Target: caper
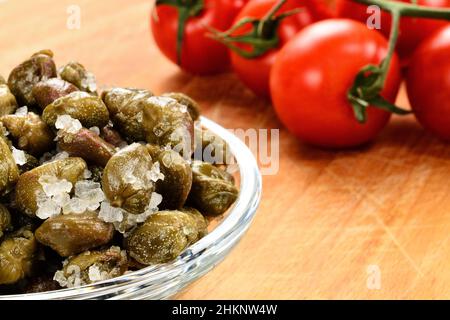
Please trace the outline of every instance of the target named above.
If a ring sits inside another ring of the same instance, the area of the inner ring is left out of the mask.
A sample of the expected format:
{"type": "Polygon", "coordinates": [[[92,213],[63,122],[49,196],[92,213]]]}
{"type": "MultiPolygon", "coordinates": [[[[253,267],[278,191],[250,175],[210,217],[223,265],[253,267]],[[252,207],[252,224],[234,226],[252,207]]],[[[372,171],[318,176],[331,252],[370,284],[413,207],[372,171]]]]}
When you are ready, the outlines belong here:
{"type": "Polygon", "coordinates": [[[134,229],[126,239],[125,244],[129,255],[138,262],[145,265],[149,265],[169,262],[177,257],[191,244],[197,241],[200,237],[196,219],[191,215],[187,213],[179,211],[161,211],[152,215],[141,225],[134,229]]]}
{"type": "Polygon", "coordinates": [[[228,147],[227,143],[220,137],[209,130],[200,128],[195,128],[195,135],[196,149],[194,155],[195,159],[214,164],[223,165],[230,164],[232,156],[228,147]]]}
{"type": "Polygon", "coordinates": [[[107,142],[116,147],[122,147],[127,145],[126,141],[125,141],[117,130],[115,130],[111,124],[109,124],[102,128],[101,127],[101,132],[100,136],[107,142]]]}
{"type": "Polygon", "coordinates": [[[40,156],[44,153],[50,151],[54,146],[54,134],[44,121],[36,114],[29,111],[26,115],[19,115],[15,114],[11,115],[7,115],[0,117],[0,120],[10,133],[13,139],[16,141],[19,148],[26,151],[35,156],[40,156]]]}
{"type": "Polygon", "coordinates": [[[56,67],[53,58],[53,53],[49,50],[43,50],[32,55],[30,59],[27,60],[15,68],[10,74],[8,80],[8,86],[16,98],[18,103],[23,106],[33,107],[36,103],[32,91],[35,85],[41,81],[44,80],[56,77],[56,67]]]}
{"type": "Polygon", "coordinates": [[[112,206],[121,208],[131,213],[138,214],[144,212],[150,201],[152,192],[154,191],[154,179],[151,173],[153,172],[153,162],[148,150],[145,146],[138,144],[133,144],[116,153],[109,161],[104,170],[102,178],[102,187],[106,197],[110,202],[112,206]]]}
{"type": "Polygon", "coordinates": [[[198,239],[202,238],[208,234],[208,221],[197,209],[189,207],[185,207],[179,210],[190,215],[195,219],[197,227],[198,233],[198,239]]]}
{"type": "Polygon", "coordinates": [[[0,196],[8,192],[9,192],[19,178],[19,170],[8,145],[2,135],[0,138],[0,196]]]}
{"type": "Polygon", "coordinates": [[[15,199],[19,209],[30,216],[35,216],[38,209],[38,198],[43,194],[45,194],[41,183],[39,180],[43,177],[55,177],[59,179],[64,179],[73,184],[82,179],[87,166],[83,159],[70,157],[68,158],[51,162],[38,167],[21,175],[16,186],[16,197],[15,199]]]}
{"type": "Polygon", "coordinates": [[[148,99],[152,97],[152,93],[146,90],[122,88],[115,88],[103,92],[102,97],[111,115],[111,119],[121,134],[129,141],[145,141],[145,134],[143,130],[143,109],[148,103],[148,99]]]}
{"type": "Polygon", "coordinates": [[[0,245],[0,284],[12,284],[22,279],[31,274],[37,251],[37,244],[33,233],[29,230],[25,229],[21,229],[6,238],[0,245]]]}
{"type": "Polygon", "coordinates": [[[217,216],[223,214],[236,200],[238,195],[238,191],[234,184],[232,176],[225,171],[211,164],[199,161],[193,161],[191,165],[193,173],[193,182],[191,191],[189,197],[189,202],[192,203],[195,208],[201,211],[204,215],[217,216]]]}
{"type": "Polygon", "coordinates": [[[0,75],[0,116],[1,116],[14,113],[18,106],[17,103],[16,99],[5,82],[3,78],[2,79],[0,75]]]}
{"type": "Polygon", "coordinates": [[[178,92],[172,92],[170,93],[166,93],[161,96],[166,97],[168,97],[174,99],[179,103],[186,106],[189,113],[191,117],[194,121],[198,120],[200,116],[200,108],[198,104],[198,103],[188,96],[182,93],[178,92]]]}
{"type": "Polygon", "coordinates": [[[68,152],[69,155],[82,158],[88,162],[96,165],[105,166],[116,151],[113,145],[109,144],[94,132],[86,128],[82,128],[76,133],[72,133],[65,131],[59,132],[58,147],[62,150],[68,152]]]}
{"type": "Polygon", "coordinates": [[[87,212],[82,214],[68,214],[52,217],[46,220],[36,231],[36,239],[41,243],[50,247],[63,257],[68,257],[99,246],[104,245],[110,242],[113,236],[114,228],[112,224],[106,223],[98,218],[96,212],[87,212]]]}
{"type": "Polygon", "coordinates": [[[37,105],[43,110],[50,104],[59,98],[63,97],[71,93],[80,90],[75,86],[68,82],[58,78],[52,78],[50,79],[44,80],[36,84],[33,88],[32,93],[37,105]]]}
{"type": "Polygon", "coordinates": [[[123,275],[127,270],[127,257],[126,252],[122,251],[119,247],[114,246],[108,249],[93,251],[87,251],[67,259],[62,270],[56,272],[54,278],[62,287],[75,287],[113,278],[123,275]]]}
{"type": "Polygon", "coordinates": [[[109,121],[109,115],[108,110],[100,98],[89,94],[85,92],[77,91],[69,94],[56,100],[45,108],[42,117],[45,122],[50,126],[54,126],[59,115],[68,115],[75,119],[78,119],[86,128],[97,127],[104,127],[109,121]]]}
{"type": "Polygon", "coordinates": [[[183,155],[186,158],[190,158],[193,151],[194,143],[194,124],[187,110],[186,106],[179,104],[176,100],[165,97],[152,97],[147,99],[147,103],[144,109],[143,127],[146,135],[146,140],[148,143],[155,144],[165,147],[169,147],[183,155]]]}
{"type": "Polygon", "coordinates": [[[64,66],[60,68],[59,73],[60,77],[64,80],[71,83],[81,90],[93,94],[97,95],[97,89],[96,80],[93,74],[87,71],[83,65],[77,62],[70,62],[64,66]]]}
{"type": "Polygon", "coordinates": [[[161,172],[164,176],[164,179],[156,181],[156,192],[162,195],[163,199],[159,207],[162,209],[179,209],[184,205],[191,189],[192,183],[192,171],[188,162],[176,152],[172,150],[167,150],[155,145],[148,145],[147,147],[154,161],[158,161],[161,172]]]}
{"type": "Polygon", "coordinates": [[[0,204],[0,240],[3,236],[5,234],[3,233],[11,229],[12,226],[11,221],[11,215],[9,211],[4,205],[0,204]]]}

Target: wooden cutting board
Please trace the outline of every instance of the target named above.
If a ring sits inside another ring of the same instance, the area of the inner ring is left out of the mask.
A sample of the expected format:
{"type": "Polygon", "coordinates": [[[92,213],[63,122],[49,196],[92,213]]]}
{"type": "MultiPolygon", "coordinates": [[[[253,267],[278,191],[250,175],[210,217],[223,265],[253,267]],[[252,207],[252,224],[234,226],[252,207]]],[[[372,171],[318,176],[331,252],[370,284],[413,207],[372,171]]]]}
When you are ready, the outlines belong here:
{"type": "MultiPolygon", "coordinates": [[[[425,133],[412,117],[395,118],[375,143],[354,151],[332,152],[312,148],[299,142],[282,129],[280,133],[280,169],[277,175],[265,176],[263,198],[256,220],[240,244],[222,264],[177,297],[183,299],[334,299],[350,298],[373,299],[404,298],[450,298],[450,197],[450,147],[425,133]]],[[[148,25],[150,0],[76,1],[81,10],[81,29],[67,29],[68,7],[75,2],[68,0],[0,0],[0,74],[7,76],[11,69],[35,51],[45,48],[54,49],[57,63],[61,64],[73,59],[78,60],[97,75],[100,84],[150,88],[156,93],[178,90],[189,94],[201,103],[205,115],[229,128],[282,128],[270,105],[254,96],[230,73],[212,77],[200,78],[183,74],[160,54],[151,39],[148,25]]],[[[408,104],[403,91],[399,99],[402,105],[408,104]]]]}

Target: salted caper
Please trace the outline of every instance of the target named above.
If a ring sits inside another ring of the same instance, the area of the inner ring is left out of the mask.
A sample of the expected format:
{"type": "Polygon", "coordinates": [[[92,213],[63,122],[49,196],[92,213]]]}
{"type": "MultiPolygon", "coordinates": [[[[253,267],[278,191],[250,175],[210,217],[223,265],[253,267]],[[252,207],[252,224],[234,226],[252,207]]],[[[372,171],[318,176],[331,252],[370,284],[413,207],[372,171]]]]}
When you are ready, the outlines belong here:
{"type": "Polygon", "coordinates": [[[197,225],[198,235],[198,240],[202,238],[208,234],[208,221],[197,209],[189,207],[185,207],[179,210],[190,215],[195,219],[197,225]]]}
{"type": "Polygon", "coordinates": [[[200,116],[200,108],[198,104],[198,103],[188,96],[182,93],[178,92],[172,92],[170,93],[166,93],[161,96],[166,97],[168,97],[174,99],[181,104],[186,106],[189,113],[191,117],[194,121],[198,120],[200,116]]]}
{"type": "Polygon", "coordinates": [[[152,97],[153,95],[150,91],[138,89],[118,88],[114,88],[103,92],[102,97],[111,115],[111,118],[115,126],[124,137],[129,141],[145,141],[145,134],[143,130],[143,109],[148,103],[148,99],[152,97]]]}
{"type": "Polygon", "coordinates": [[[9,192],[19,178],[19,170],[10,149],[3,136],[0,136],[0,196],[8,192],[9,192]]]}
{"type": "Polygon", "coordinates": [[[113,146],[121,148],[127,145],[126,141],[124,140],[118,131],[114,129],[112,123],[111,123],[102,128],[101,127],[100,135],[105,141],[113,145],[113,146]]]}
{"type": "Polygon", "coordinates": [[[22,229],[8,236],[0,245],[0,284],[12,284],[22,279],[31,274],[33,265],[35,263],[37,244],[33,234],[30,230],[22,229]]]}
{"type": "Polygon", "coordinates": [[[55,136],[52,131],[42,119],[36,114],[29,111],[26,115],[17,114],[7,115],[0,117],[0,120],[10,133],[13,139],[21,150],[24,150],[35,156],[40,156],[44,153],[49,151],[55,147],[54,138],[55,136]]]}
{"type": "Polygon", "coordinates": [[[230,164],[232,156],[227,144],[221,137],[215,134],[209,130],[200,128],[195,128],[195,140],[196,148],[194,154],[194,159],[214,164],[223,165],[230,164]]]}
{"type": "Polygon", "coordinates": [[[77,62],[70,62],[59,69],[59,74],[62,79],[66,81],[71,83],[81,90],[93,94],[97,94],[97,88],[95,76],[90,72],[87,71],[83,65],[77,62]]]}
{"type": "Polygon", "coordinates": [[[35,216],[38,209],[38,199],[45,195],[41,179],[44,178],[52,177],[70,182],[72,185],[83,178],[87,166],[84,160],[80,158],[69,157],[69,158],[54,161],[40,166],[21,175],[17,183],[15,199],[20,210],[30,216],[35,216]]]}
{"type": "Polygon", "coordinates": [[[148,150],[145,146],[136,143],[125,148],[116,153],[108,162],[104,170],[102,178],[102,187],[106,197],[112,206],[121,208],[131,213],[138,214],[144,212],[150,201],[152,193],[155,188],[155,179],[153,175],[154,170],[152,158],[148,150]]]}
{"type": "Polygon", "coordinates": [[[8,86],[21,106],[25,105],[29,107],[35,106],[36,101],[32,93],[34,86],[41,81],[44,80],[56,77],[56,67],[53,58],[53,53],[49,50],[43,50],[32,55],[30,59],[27,60],[15,68],[10,74],[8,80],[8,86]]]}
{"type": "Polygon", "coordinates": [[[183,155],[186,158],[190,158],[193,151],[194,143],[194,126],[192,118],[187,111],[187,107],[178,103],[176,100],[165,97],[150,97],[147,101],[144,111],[143,126],[147,143],[156,144],[165,147],[169,147],[183,155]]]}
{"type": "Polygon", "coordinates": [[[191,189],[192,183],[192,171],[188,162],[176,152],[172,150],[167,150],[155,145],[148,145],[147,147],[154,161],[158,161],[161,173],[163,174],[164,178],[156,182],[156,192],[162,195],[163,200],[159,207],[161,209],[179,209],[184,205],[191,189]]]}
{"type": "Polygon", "coordinates": [[[83,128],[74,133],[61,130],[59,134],[58,147],[62,150],[68,152],[69,155],[82,158],[89,163],[102,166],[105,166],[116,151],[114,146],[108,143],[95,133],[89,129],[83,128]]]}
{"type": "Polygon", "coordinates": [[[75,86],[68,82],[58,78],[52,78],[50,79],[44,80],[36,84],[33,88],[32,93],[37,105],[43,110],[49,105],[59,98],[63,97],[71,93],[80,90],[75,86]]]}
{"type": "Polygon", "coordinates": [[[16,99],[12,93],[2,77],[0,75],[0,116],[1,116],[14,113],[18,106],[16,99]]]}
{"type": "Polygon", "coordinates": [[[0,204],[0,239],[3,237],[4,233],[12,228],[11,219],[11,215],[9,211],[4,205],[0,204]]]}
{"type": "Polygon", "coordinates": [[[149,265],[169,262],[177,257],[191,244],[197,241],[200,237],[196,219],[190,214],[179,211],[160,211],[150,216],[144,223],[133,230],[125,240],[125,245],[130,256],[138,262],[145,265],[149,265]]]}
{"type": "Polygon", "coordinates": [[[234,184],[232,176],[225,171],[211,164],[199,161],[193,161],[191,165],[193,173],[193,182],[191,191],[189,197],[189,202],[197,209],[206,215],[215,216],[223,214],[237,199],[238,191],[234,184]]]}
{"type": "Polygon", "coordinates": [[[127,256],[125,251],[123,251],[118,247],[114,246],[108,249],[93,251],[87,251],[70,258],[65,262],[62,270],[56,272],[54,278],[62,287],[67,287],[71,288],[113,278],[123,275],[127,270],[127,256]]]}
{"type": "Polygon", "coordinates": [[[109,243],[113,237],[114,229],[113,225],[100,220],[96,212],[87,212],[82,214],[68,214],[52,217],[48,219],[37,229],[35,234],[38,241],[43,244],[50,247],[63,257],[68,257],[109,243]]]}
{"type": "Polygon", "coordinates": [[[78,119],[85,128],[98,127],[104,127],[109,121],[109,115],[108,110],[100,98],[96,96],[93,96],[85,92],[77,91],[69,94],[56,100],[45,108],[43,113],[42,118],[49,126],[54,126],[59,115],[68,115],[75,119],[78,119]]]}

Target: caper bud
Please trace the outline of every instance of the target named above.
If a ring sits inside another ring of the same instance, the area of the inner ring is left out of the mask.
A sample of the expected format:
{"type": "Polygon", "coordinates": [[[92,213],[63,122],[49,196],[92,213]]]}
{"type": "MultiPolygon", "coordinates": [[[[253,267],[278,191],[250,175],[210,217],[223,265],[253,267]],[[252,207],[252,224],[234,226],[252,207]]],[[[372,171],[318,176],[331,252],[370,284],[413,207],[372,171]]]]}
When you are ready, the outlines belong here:
{"type": "Polygon", "coordinates": [[[33,88],[32,93],[37,105],[43,110],[50,104],[59,98],[63,97],[71,93],[80,90],[75,86],[68,82],[58,78],[52,78],[50,79],[44,80],[36,84],[33,88]]]}
{"type": "Polygon", "coordinates": [[[89,284],[100,281],[109,279],[123,275],[127,270],[127,256],[125,251],[123,251],[118,247],[114,246],[105,250],[91,251],[87,251],[67,259],[62,270],[56,272],[54,278],[62,287],[67,287],[71,288],[89,284]]]}
{"type": "Polygon", "coordinates": [[[186,106],[179,104],[176,100],[165,97],[152,97],[147,99],[147,103],[144,109],[144,131],[146,135],[146,139],[148,143],[155,144],[173,149],[181,154],[186,158],[190,158],[193,151],[194,143],[194,124],[187,110],[186,106]]]}
{"type": "Polygon", "coordinates": [[[195,159],[214,164],[223,165],[230,164],[232,156],[230,152],[229,148],[227,144],[221,137],[206,129],[195,128],[195,135],[196,149],[194,155],[195,159]]]}
{"type": "Polygon", "coordinates": [[[53,58],[53,53],[49,50],[43,50],[32,55],[31,58],[22,63],[13,70],[9,76],[8,83],[9,88],[16,98],[18,103],[23,106],[25,105],[29,107],[35,106],[36,102],[32,93],[33,87],[40,81],[56,77],[56,67],[53,58]]]}
{"type": "Polygon", "coordinates": [[[54,134],[44,121],[36,114],[29,111],[26,115],[19,115],[15,114],[11,115],[7,115],[0,117],[0,120],[10,133],[13,139],[16,141],[19,148],[35,156],[40,156],[44,153],[50,151],[54,146],[54,134]]]}
{"type": "Polygon", "coordinates": [[[0,137],[0,196],[8,192],[9,192],[19,178],[19,170],[15,161],[8,145],[2,135],[0,137]]]}
{"type": "Polygon", "coordinates": [[[193,182],[191,191],[189,197],[189,202],[192,203],[195,208],[201,211],[204,215],[217,216],[222,214],[236,201],[238,194],[238,190],[234,185],[232,176],[223,170],[216,167],[211,164],[199,161],[193,161],[191,165],[193,173],[193,182]]]}
{"type": "Polygon", "coordinates": [[[199,239],[199,232],[196,219],[192,215],[179,211],[160,211],[150,216],[143,224],[132,230],[130,234],[125,240],[125,245],[130,256],[138,262],[145,265],[149,265],[169,262],[177,257],[191,244],[199,239]]]}
{"type": "Polygon", "coordinates": [[[149,204],[154,187],[154,178],[151,172],[154,172],[152,159],[146,147],[136,143],[125,148],[116,153],[108,162],[104,170],[102,178],[102,187],[106,197],[112,206],[121,208],[131,213],[136,214],[143,213],[149,204]]]}
{"type": "Polygon", "coordinates": [[[93,94],[97,95],[97,89],[96,80],[93,74],[87,71],[83,65],[77,62],[70,62],[64,66],[60,68],[59,73],[61,78],[66,81],[71,83],[82,91],[93,94]]]}
{"type": "Polygon", "coordinates": [[[184,205],[191,189],[192,183],[192,171],[188,162],[176,152],[172,150],[167,150],[155,145],[148,145],[147,147],[154,161],[158,161],[161,173],[164,175],[164,179],[156,181],[156,192],[162,195],[163,199],[159,207],[162,209],[179,209],[184,205]]]}
{"type": "Polygon", "coordinates": [[[59,115],[68,115],[75,119],[78,119],[85,128],[98,127],[104,127],[109,121],[109,114],[107,108],[99,97],[91,95],[85,92],[77,91],[69,94],[56,100],[45,108],[42,117],[45,122],[50,126],[54,126],[59,115]]]}
{"type": "Polygon", "coordinates": [[[198,103],[188,96],[182,93],[176,92],[172,92],[170,93],[166,93],[161,96],[166,97],[168,97],[174,99],[179,103],[186,106],[189,113],[193,121],[195,121],[199,119],[200,115],[200,108],[198,104],[198,103]]]}
{"type": "Polygon", "coordinates": [[[65,131],[59,131],[58,147],[62,150],[68,152],[69,155],[82,158],[88,162],[96,165],[105,166],[116,151],[114,147],[102,139],[102,138],[92,131],[82,127],[77,133],[72,133],[65,131]]]}
{"type": "Polygon", "coordinates": [[[1,116],[14,113],[18,106],[17,103],[16,99],[5,82],[4,81],[3,77],[0,79],[1,80],[3,79],[3,83],[2,81],[0,81],[0,116],[1,116]]]}
{"type": "Polygon", "coordinates": [[[198,240],[202,238],[208,234],[208,221],[197,209],[189,207],[185,207],[179,210],[190,215],[195,219],[197,227],[198,233],[198,240]]]}
{"type": "Polygon", "coordinates": [[[16,186],[16,203],[23,212],[30,216],[35,216],[38,209],[38,198],[43,194],[45,194],[40,179],[44,177],[54,177],[66,180],[73,185],[78,181],[82,179],[87,166],[84,160],[80,158],[69,158],[54,161],[40,166],[21,175],[16,186]]]}
{"type": "Polygon", "coordinates": [[[32,272],[32,268],[35,261],[37,245],[34,235],[30,230],[22,229],[6,238],[0,245],[0,284],[12,284],[26,277],[32,272]]]}
{"type": "Polygon", "coordinates": [[[146,90],[136,89],[114,88],[102,93],[102,97],[111,115],[111,119],[121,134],[129,141],[145,141],[145,134],[143,130],[143,112],[144,106],[148,104],[148,99],[152,97],[152,93],[146,90]]]}
{"type": "Polygon", "coordinates": [[[0,205],[0,239],[3,237],[4,233],[5,232],[12,228],[11,221],[11,216],[8,209],[4,206],[1,203],[0,205]]]}
{"type": "Polygon", "coordinates": [[[63,257],[68,257],[99,246],[109,243],[113,237],[114,229],[113,225],[100,220],[95,212],[87,212],[82,214],[68,214],[52,217],[46,220],[36,231],[36,239],[41,243],[50,247],[63,257]]]}
{"type": "Polygon", "coordinates": [[[121,137],[120,133],[113,128],[112,125],[108,124],[108,125],[102,128],[100,136],[107,142],[114,146],[119,148],[123,147],[127,145],[126,141],[121,137]]]}

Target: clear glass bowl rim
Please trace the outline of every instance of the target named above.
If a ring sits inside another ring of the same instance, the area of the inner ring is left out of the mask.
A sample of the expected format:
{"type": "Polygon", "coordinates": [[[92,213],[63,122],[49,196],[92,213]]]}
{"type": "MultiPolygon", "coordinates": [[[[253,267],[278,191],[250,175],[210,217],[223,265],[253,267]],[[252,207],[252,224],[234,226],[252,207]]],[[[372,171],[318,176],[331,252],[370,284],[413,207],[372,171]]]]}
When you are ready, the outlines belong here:
{"type": "Polygon", "coordinates": [[[249,227],[255,215],[261,199],[262,187],[262,178],[255,158],[244,142],[227,130],[209,119],[201,116],[201,124],[221,137],[227,142],[239,168],[240,178],[240,192],[237,200],[224,220],[208,235],[187,249],[174,261],[167,264],[149,267],[112,279],[81,287],[42,293],[0,296],[0,300],[55,300],[63,299],[68,300],[75,299],[79,300],[88,299],[166,299],[171,297],[206,273],[223,260],[226,256],[237,244],[249,227]]]}

